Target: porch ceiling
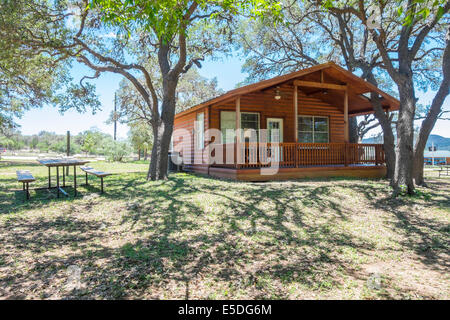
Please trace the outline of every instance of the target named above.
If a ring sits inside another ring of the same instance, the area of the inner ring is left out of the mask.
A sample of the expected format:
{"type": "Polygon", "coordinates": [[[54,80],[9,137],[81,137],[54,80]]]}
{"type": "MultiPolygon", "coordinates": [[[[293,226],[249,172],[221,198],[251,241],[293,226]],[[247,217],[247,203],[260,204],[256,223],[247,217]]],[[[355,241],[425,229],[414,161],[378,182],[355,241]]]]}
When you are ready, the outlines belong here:
{"type": "MultiPolygon", "coordinates": [[[[372,113],[373,109],[369,98],[370,96],[370,92],[374,92],[372,88],[369,87],[367,82],[361,78],[354,76],[353,74],[349,75],[349,72],[342,72],[335,68],[330,67],[304,75],[298,78],[300,80],[321,83],[323,80],[323,83],[341,85],[346,85],[348,89],[348,103],[349,116],[354,116],[363,114],[372,113]],[[367,97],[363,95],[367,93],[367,97]]],[[[318,98],[325,102],[338,107],[342,112],[344,109],[345,91],[336,89],[324,89],[305,86],[299,86],[299,89],[307,95],[318,98]]],[[[383,108],[387,110],[397,110],[398,106],[397,102],[394,98],[386,97],[380,95],[383,108]]]]}

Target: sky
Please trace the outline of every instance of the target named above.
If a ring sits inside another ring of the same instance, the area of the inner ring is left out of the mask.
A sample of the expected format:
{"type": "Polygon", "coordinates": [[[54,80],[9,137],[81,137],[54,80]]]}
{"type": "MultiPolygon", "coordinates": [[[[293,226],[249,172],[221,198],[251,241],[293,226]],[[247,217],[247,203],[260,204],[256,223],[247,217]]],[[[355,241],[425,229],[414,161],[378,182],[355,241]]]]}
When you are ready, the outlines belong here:
{"type": "MultiPolygon", "coordinates": [[[[45,107],[41,109],[34,109],[26,112],[24,116],[17,121],[20,126],[21,133],[27,135],[36,134],[43,130],[63,134],[69,131],[74,135],[91,128],[95,127],[106,133],[113,135],[113,125],[107,125],[106,122],[110,114],[114,107],[114,93],[119,87],[119,83],[122,79],[122,76],[110,73],[105,73],[93,82],[96,86],[100,101],[102,106],[102,110],[93,115],[91,112],[81,114],[75,111],[68,111],[62,114],[54,107],[45,107]]],[[[218,81],[218,86],[226,91],[235,88],[236,84],[244,80],[247,75],[241,71],[242,60],[237,55],[230,57],[224,57],[219,60],[208,60],[203,63],[199,73],[203,76],[210,79],[216,77],[218,81]]],[[[450,120],[438,120],[432,132],[432,133],[446,137],[450,137],[450,120]]],[[[86,67],[80,64],[74,64],[71,73],[76,80],[87,74],[92,75],[93,73],[86,67]]],[[[417,92],[418,102],[425,105],[430,104],[435,93],[430,91],[426,93],[417,92]]],[[[117,138],[127,138],[128,127],[122,124],[118,124],[117,138]]],[[[444,104],[444,110],[450,110],[450,97],[447,98],[444,104]]],[[[369,135],[376,133],[380,128],[370,131],[369,135]]]]}

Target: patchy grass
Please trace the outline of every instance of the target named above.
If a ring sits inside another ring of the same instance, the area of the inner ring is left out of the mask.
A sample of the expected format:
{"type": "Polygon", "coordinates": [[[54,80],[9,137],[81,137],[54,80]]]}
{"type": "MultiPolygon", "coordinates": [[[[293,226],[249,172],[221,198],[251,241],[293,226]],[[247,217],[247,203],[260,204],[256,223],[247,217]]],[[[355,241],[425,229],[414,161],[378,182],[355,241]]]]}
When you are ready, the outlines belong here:
{"type": "Polygon", "coordinates": [[[186,174],[175,174],[166,182],[149,182],[145,180],[147,163],[114,164],[97,162],[93,167],[119,173],[105,179],[106,194],[98,195],[98,181],[91,177],[91,187],[80,187],[81,196],[55,199],[55,194],[45,191],[31,192],[32,201],[25,202],[15,177],[15,168],[28,169],[39,179],[33,186],[47,186],[47,169],[39,165],[0,162],[0,298],[57,299],[108,299],[127,298],[172,299],[176,298],[209,299],[287,299],[450,299],[449,258],[450,213],[449,178],[429,181],[430,188],[420,188],[416,196],[391,199],[388,184],[384,181],[337,179],[309,180],[263,183],[239,183],[186,174]],[[77,268],[81,280],[73,285],[73,272],[77,268]]]}

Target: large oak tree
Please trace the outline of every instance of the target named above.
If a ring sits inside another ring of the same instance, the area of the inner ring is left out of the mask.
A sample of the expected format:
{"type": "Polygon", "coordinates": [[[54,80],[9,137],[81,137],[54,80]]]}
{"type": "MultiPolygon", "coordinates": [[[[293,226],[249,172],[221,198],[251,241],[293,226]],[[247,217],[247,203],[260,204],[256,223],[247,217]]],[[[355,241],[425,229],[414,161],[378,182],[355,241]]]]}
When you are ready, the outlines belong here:
{"type": "Polygon", "coordinates": [[[201,61],[215,52],[227,49],[223,41],[228,33],[230,23],[236,15],[247,15],[260,18],[265,12],[277,13],[278,5],[277,1],[267,0],[246,0],[242,1],[218,0],[160,0],[156,1],[136,0],[65,0],[55,1],[35,0],[33,5],[26,8],[26,14],[42,17],[46,22],[43,29],[33,30],[17,22],[17,31],[12,30],[12,37],[22,45],[38,52],[43,51],[59,60],[77,61],[91,69],[93,73],[84,77],[81,82],[82,86],[87,87],[86,81],[97,78],[103,73],[113,73],[120,74],[133,84],[151,114],[150,121],[154,138],[148,179],[167,179],[168,152],[174,121],[177,85],[181,75],[185,73],[194,65],[201,66],[201,61]],[[158,96],[155,87],[154,73],[160,74],[162,81],[162,97],[158,96]],[[21,38],[24,33],[30,35],[25,39],[21,38]]]}
{"type": "MultiPolygon", "coordinates": [[[[246,57],[244,68],[249,74],[249,81],[266,78],[275,74],[280,74],[293,71],[331,60],[353,72],[357,72],[366,80],[392,94],[390,77],[383,69],[383,63],[375,45],[371,40],[365,26],[361,24],[359,20],[348,13],[330,11],[326,12],[314,3],[306,3],[296,0],[286,0],[283,6],[285,24],[274,26],[271,22],[251,23],[244,23],[241,27],[241,32],[237,32],[246,57]]],[[[386,114],[377,95],[372,95],[371,100],[376,119],[372,116],[360,117],[358,123],[356,117],[352,117],[350,123],[350,141],[356,143],[372,128],[381,125],[384,133],[384,145],[388,178],[393,179],[395,168],[394,134],[391,122],[392,115],[386,114]]]]}
{"type": "MultiPolygon", "coordinates": [[[[317,4],[326,6],[330,11],[340,13],[348,13],[359,19],[366,28],[382,59],[384,68],[395,83],[399,94],[400,106],[396,127],[397,131],[396,162],[393,183],[394,195],[398,194],[404,185],[408,194],[412,194],[414,190],[414,160],[415,152],[413,143],[414,135],[414,123],[417,100],[416,96],[418,77],[418,72],[422,67],[422,60],[440,54],[442,59],[448,58],[445,41],[445,34],[449,21],[448,13],[450,9],[450,2],[442,0],[419,0],[366,1],[362,0],[352,1],[322,1],[318,0],[317,4]]],[[[415,147],[421,147],[425,144],[432,127],[440,113],[445,98],[449,93],[448,81],[445,76],[440,78],[439,86],[434,104],[422,126],[427,127],[422,131],[421,143],[415,147]]],[[[442,66],[447,67],[447,62],[441,60],[442,66]]],[[[423,154],[416,153],[418,157],[423,159],[423,154]]],[[[423,153],[423,149],[417,152],[423,153]]]]}
{"type": "Polygon", "coordinates": [[[424,91],[430,88],[439,88],[432,105],[426,112],[414,154],[416,183],[423,182],[423,148],[430,132],[437,118],[442,112],[442,104],[448,94],[448,81],[445,75],[448,57],[444,38],[445,32],[444,26],[448,19],[444,16],[448,11],[449,3],[444,1],[389,1],[381,3],[374,1],[286,1],[283,10],[289,22],[286,26],[274,28],[269,24],[256,28],[256,33],[244,36],[244,47],[248,58],[244,67],[251,75],[264,75],[268,72],[282,72],[319,63],[325,60],[332,60],[347,67],[350,71],[359,71],[362,77],[386,90],[392,81],[397,84],[397,89],[401,102],[400,113],[396,126],[399,132],[397,136],[397,148],[394,149],[395,136],[392,128],[391,117],[384,112],[376,94],[371,94],[371,99],[375,114],[384,132],[384,143],[388,173],[396,194],[400,189],[400,185],[406,185],[409,193],[415,188],[412,182],[413,134],[413,121],[416,117],[414,92],[419,88],[424,91]],[[398,9],[403,4],[408,5],[403,11],[398,9]],[[374,12],[379,3],[381,7],[379,12],[374,12]],[[321,5],[326,5],[326,11],[321,5]]]}

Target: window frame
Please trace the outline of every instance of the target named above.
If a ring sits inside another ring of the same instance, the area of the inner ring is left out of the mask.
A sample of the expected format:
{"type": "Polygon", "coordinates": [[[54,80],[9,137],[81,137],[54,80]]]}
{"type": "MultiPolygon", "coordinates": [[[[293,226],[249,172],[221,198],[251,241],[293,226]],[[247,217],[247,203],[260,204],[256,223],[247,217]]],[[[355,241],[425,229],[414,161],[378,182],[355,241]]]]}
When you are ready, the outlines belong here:
{"type": "MultiPolygon", "coordinates": [[[[308,143],[331,143],[330,142],[330,125],[329,116],[311,115],[307,115],[303,114],[297,116],[297,123],[300,123],[299,119],[302,118],[311,118],[312,120],[312,131],[300,131],[300,126],[298,126],[297,130],[298,140],[299,140],[301,133],[311,133],[312,135],[312,139],[313,141],[308,143]],[[315,125],[315,118],[326,119],[327,123],[327,131],[317,131],[317,133],[326,133],[327,135],[327,142],[315,142],[315,132],[316,134],[315,125]]],[[[306,143],[308,142],[299,142],[302,143],[306,143]]]]}
{"type": "MultiPolygon", "coordinates": [[[[258,127],[256,130],[258,136],[259,136],[259,132],[261,129],[261,117],[260,112],[252,112],[242,111],[240,112],[241,118],[240,116],[242,133],[241,140],[244,140],[245,138],[244,128],[242,126],[242,115],[245,114],[256,114],[258,119],[257,120],[258,127]]],[[[224,136],[226,133],[222,131],[222,112],[227,112],[236,113],[236,111],[230,110],[219,110],[219,118],[220,130],[222,134],[222,144],[229,143],[235,143],[235,134],[234,137],[233,142],[224,142],[224,136]]],[[[234,130],[236,130],[235,125],[235,121],[234,124],[234,130]]],[[[249,129],[254,129],[252,128],[246,128],[249,129]]]]}

